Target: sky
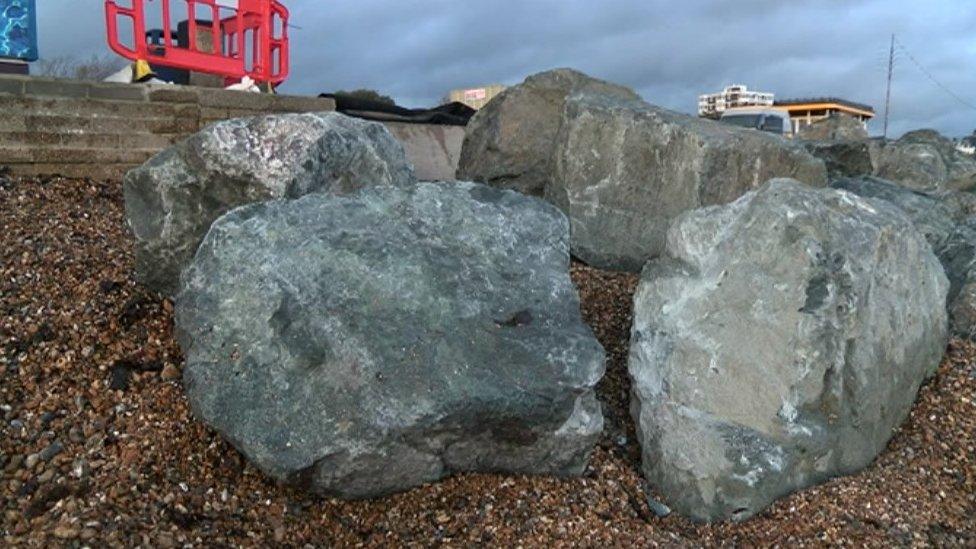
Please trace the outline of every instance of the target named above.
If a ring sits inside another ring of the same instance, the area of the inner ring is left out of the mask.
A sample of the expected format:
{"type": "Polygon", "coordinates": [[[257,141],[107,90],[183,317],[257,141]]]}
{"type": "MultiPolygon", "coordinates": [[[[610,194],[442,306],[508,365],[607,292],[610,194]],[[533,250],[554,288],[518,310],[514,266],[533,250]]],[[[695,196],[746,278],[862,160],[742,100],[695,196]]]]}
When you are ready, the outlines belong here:
{"type": "MultiPolygon", "coordinates": [[[[599,78],[630,86],[651,103],[687,113],[695,112],[698,95],[735,83],[775,93],[777,98],[835,96],[872,105],[880,116],[870,126],[871,134],[881,134],[891,33],[898,37],[891,102],[890,137],[925,126],[956,138],[976,131],[976,3],[971,0],[599,0],[484,0],[480,2],[448,0],[281,0],[291,10],[291,79],[280,89],[285,93],[308,94],[370,87],[395,98],[404,107],[436,106],[450,90],[493,83],[516,84],[531,74],[556,67],[572,67],[599,78]]],[[[83,57],[107,51],[102,0],[37,0],[41,57],[72,55],[83,57]]]]}

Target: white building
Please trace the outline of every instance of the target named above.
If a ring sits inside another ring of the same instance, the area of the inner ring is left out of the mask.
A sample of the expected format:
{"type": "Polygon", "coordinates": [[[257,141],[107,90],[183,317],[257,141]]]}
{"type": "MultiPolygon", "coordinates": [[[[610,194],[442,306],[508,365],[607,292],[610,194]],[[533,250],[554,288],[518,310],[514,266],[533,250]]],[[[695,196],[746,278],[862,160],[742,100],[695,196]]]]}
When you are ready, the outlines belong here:
{"type": "Polygon", "coordinates": [[[956,148],[961,152],[972,155],[976,155],[976,131],[974,131],[973,135],[962,138],[956,141],[956,148]]]}
{"type": "Polygon", "coordinates": [[[726,109],[741,107],[771,107],[774,103],[774,94],[749,90],[745,85],[736,84],[726,87],[722,92],[716,93],[699,95],[698,116],[712,118],[719,118],[726,109]]]}
{"type": "Polygon", "coordinates": [[[476,110],[480,110],[482,108],[496,96],[505,90],[506,86],[499,84],[493,84],[484,87],[468,89],[461,89],[450,91],[446,98],[450,102],[458,102],[463,103],[476,110]]]}

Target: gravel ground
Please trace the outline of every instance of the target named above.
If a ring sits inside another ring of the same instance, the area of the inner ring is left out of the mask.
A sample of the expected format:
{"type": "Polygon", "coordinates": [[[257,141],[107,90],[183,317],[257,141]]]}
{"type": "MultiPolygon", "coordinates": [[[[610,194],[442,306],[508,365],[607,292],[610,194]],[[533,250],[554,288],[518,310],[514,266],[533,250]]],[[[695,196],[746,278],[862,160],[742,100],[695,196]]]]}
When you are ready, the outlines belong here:
{"type": "Polygon", "coordinates": [[[786,497],[756,518],[743,524],[698,525],[673,515],[659,519],[649,508],[637,467],[638,454],[627,409],[626,352],[635,277],[574,266],[572,276],[580,287],[584,314],[608,352],[608,375],[599,388],[607,418],[607,431],[584,478],[567,480],[468,474],[377,501],[352,503],[311,498],[269,482],[212,432],[191,417],[179,380],[182,357],[173,337],[171,304],[142,289],[132,280],[132,241],[125,231],[119,183],[54,179],[0,179],[0,416],[0,544],[7,546],[138,545],[166,547],[181,545],[469,545],[476,541],[497,545],[820,545],[824,544],[976,546],[976,345],[954,341],[936,379],[924,387],[909,420],[874,465],[861,473],[786,497]]]}

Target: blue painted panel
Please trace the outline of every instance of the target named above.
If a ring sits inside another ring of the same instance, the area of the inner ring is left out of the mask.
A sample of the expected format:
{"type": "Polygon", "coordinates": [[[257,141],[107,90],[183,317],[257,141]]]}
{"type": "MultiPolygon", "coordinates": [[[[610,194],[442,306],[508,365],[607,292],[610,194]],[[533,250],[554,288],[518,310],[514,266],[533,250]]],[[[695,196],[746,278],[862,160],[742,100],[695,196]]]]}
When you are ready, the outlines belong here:
{"type": "Polygon", "coordinates": [[[36,7],[35,0],[0,0],[0,57],[14,58],[29,61],[35,61],[38,57],[36,22],[36,7]]]}

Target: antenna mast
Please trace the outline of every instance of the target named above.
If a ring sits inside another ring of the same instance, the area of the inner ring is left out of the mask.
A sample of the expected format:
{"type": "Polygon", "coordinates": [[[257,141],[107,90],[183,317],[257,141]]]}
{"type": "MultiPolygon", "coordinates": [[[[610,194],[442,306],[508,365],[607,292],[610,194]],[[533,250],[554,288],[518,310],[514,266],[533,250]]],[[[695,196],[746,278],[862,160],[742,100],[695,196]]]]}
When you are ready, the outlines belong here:
{"type": "Polygon", "coordinates": [[[885,106],[884,123],[883,137],[886,138],[888,130],[890,106],[891,90],[893,72],[894,60],[895,34],[892,34],[891,39],[887,79],[887,86],[885,106]]]}

